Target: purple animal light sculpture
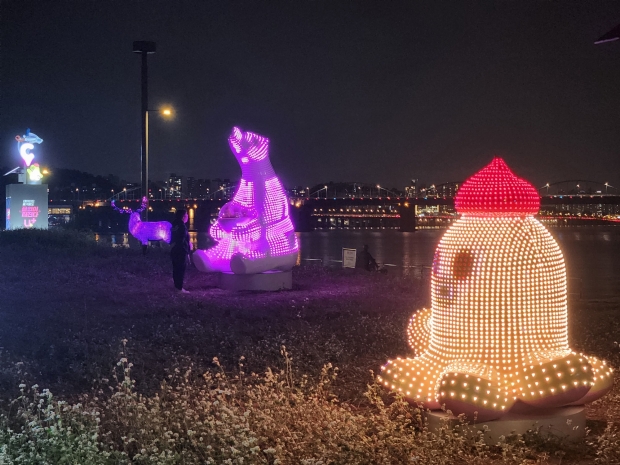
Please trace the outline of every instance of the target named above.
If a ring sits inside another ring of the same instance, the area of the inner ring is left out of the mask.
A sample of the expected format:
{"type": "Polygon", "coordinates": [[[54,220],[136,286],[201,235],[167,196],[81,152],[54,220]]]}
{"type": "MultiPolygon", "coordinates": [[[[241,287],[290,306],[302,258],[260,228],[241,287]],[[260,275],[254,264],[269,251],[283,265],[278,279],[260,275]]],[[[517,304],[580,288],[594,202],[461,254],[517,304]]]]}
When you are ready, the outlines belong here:
{"type": "Polygon", "coordinates": [[[149,241],[158,241],[162,240],[170,244],[171,236],[171,230],[172,226],[170,222],[166,221],[154,222],[141,222],[140,214],[146,207],[146,198],[143,198],[141,207],[138,210],[134,211],[130,209],[124,210],[115,206],[114,201],[112,201],[112,207],[122,213],[129,213],[130,215],[129,223],[128,227],[130,234],[140,241],[142,245],[148,245],[149,241]]]}
{"type": "Polygon", "coordinates": [[[217,221],[210,229],[210,235],[218,242],[216,246],[207,250],[197,250],[192,257],[198,270],[205,272],[232,272],[236,274],[254,274],[272,270],[281,271],[290,270],[297,261],[299,246],[289,214],[288,200],[283,187],[275,173],[269,159],[269,142],[268,138],[249,132],[244,132],[235,126],[228,140],[231,149],[240,164],[242,175],[238,189],[232,200],[224,205],[220,211],[217,221]]]}

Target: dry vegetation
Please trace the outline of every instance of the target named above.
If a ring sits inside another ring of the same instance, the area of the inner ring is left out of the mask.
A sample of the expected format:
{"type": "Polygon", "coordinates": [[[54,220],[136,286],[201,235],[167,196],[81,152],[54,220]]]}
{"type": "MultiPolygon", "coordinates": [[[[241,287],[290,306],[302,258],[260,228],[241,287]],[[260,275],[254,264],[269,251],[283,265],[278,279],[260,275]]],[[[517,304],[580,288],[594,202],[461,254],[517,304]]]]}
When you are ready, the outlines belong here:
{"type": "MultiPolygon", "coordinates": [[[[620,416],[620,384],[607,399],[588,407],[590,432],[585,443],[573,447],[536,436],[511,438],[491,447],[473,438],[463,438],[446,429],[437,436],[426,431],[420,411],[374,386],[372,374],[387,358],[408,353],[404,328],[410,314],[428,300],[428,283],[426,278],[309,267],[294,270],[294,290],[274,293],[230,293],[216,288],[214,278],[190,269],[186,280],[190,295],[178,295],[173,289],[167,250],[154,248],[144,257],[138,249],[114,249],[95,245],[89,238],[74,233],[23,231],[0,234],[0,346],[0,464],[310,464],[495,463],[620,463],[620,431],[612,422],[620,416]]],[[[571,302],[571,346],[620,365],[618,302],[571,302]]]]}

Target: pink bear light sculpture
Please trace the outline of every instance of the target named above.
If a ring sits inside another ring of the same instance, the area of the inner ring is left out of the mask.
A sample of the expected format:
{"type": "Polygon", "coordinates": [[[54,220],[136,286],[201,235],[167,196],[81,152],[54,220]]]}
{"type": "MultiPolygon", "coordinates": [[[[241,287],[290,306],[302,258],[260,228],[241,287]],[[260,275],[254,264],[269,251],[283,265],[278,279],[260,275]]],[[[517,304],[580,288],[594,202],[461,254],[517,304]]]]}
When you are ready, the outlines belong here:
{"type": "Polygon", "coordinates": [[[127,210],[121,209],[115,206],[114,201],[112,201],[112,207],[122,213],[129,213],[130,217],[128,227],[130,234],[140,241],[142,245],[148,245],[149,241],[158,241],[162,240],[170,244],[171,236],[171,230],[172,226],[170,222],[166,221],[154,222],[141,222],[140,214],[146,207],[146,198],[143,198],[141,207],[135,211],[128,209],[127,210]]]}
{"type": "Polygon", "coordinates": [[[288,200],[283,187],[275,173],[269,159],[269,142],[268,138],[234,127],[228,140],[231,149],[241,167],[242,175],[238,189],[232,200],[224,205],[220,211],[217,221],[210,229],[210,235],[219,242],[212,248],[205,250],[197,250],[193,255],[193,260],[198,270],[205,272],[232,272],[236,274],[254,274],[269,271],[289,271],[297,261],[299,245],[289,213],[288,200]]]}
{"type": "Polygon", "coordinates": [[[613,383],[612,369],[604,361],[571,350],[568,343],[568,324],[566,269],[561,250],[552,236],[534,216],[538,212],[540,201],[537,190],[527,182],[515,176],[500,157],[496,159],[464,183],[455,198],[455,208],[462,216],[447,230],[436,249],[431,278],[431,308],[418,311],[411,320],[408,329],[409,343],[416,356],[387,361],[378,379],[387,388],[403,394],[410,401],[423,403],[427,408],[437,409],[444,405],[456,415],[465,414],[471,421],[477,412],[478,421],[499,419],[509,411],[525,412],[587,403],[599,398],[609,391],[613,383]]]}

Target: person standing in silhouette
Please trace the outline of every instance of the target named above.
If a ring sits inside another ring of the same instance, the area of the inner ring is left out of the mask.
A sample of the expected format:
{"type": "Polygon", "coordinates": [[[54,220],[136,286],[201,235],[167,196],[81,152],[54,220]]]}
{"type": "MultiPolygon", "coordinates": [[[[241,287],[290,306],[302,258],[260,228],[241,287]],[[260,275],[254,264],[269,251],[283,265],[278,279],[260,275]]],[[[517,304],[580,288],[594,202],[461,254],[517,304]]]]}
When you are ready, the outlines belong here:
{"type": "Polygon", "coordinates": [[[187,211],[183,209],[176,210],[174,221],[172,225],[171,236],[171,255],[173,271],[173,279],[175,288],[182,293],[190,293],[183,286],[185,272],[189,253],[192,249],[192,245],[189,239],[189,233],[186,224],[188,220],[188,215],[187,211]]]}
{"type": "Polygon", "coordinates": [[[368,249],[368,245],[364,244],[362,251],[359,252],[356,261],[356,268],[363,268],[369,271],[375,271],[379,268],[375,260],[369,252],[368,249]]]}

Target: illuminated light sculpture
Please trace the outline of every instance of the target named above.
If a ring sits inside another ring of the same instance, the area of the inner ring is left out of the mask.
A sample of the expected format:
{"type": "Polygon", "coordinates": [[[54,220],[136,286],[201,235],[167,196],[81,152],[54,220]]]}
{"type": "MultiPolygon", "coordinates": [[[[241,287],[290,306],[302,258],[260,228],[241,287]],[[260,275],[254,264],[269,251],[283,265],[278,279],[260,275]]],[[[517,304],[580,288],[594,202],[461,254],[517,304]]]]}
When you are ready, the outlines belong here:
{"type": "Polygon", "coordinates": [[[34,154],[30,151],[34,148],[34,144],[40,144],[44,141],[35,134],[30,132],[30,129],[27,129],[25,134],[20,136],[20,135],[15,136],[15,138],[18,143],[18,149],[21,156],[25,163],[26,167],[30,166],[34,158],[34,154]]]}
{"type": "Polygon", "coordinates": [[[572,351],[568,344],[566,271],[562,253],[556,242],[534,215],[539,209],[539,194],[530,184],[514,175],[501,158],[495,158],[491,163],[463,184],[455,199],[455,207],[462,216],[444,234],[435,252],[431,281],[431,308],[418,311],[409,322],[408,332],[409,344],[415,353],[415,358],[400,358],[388,361],[378,378],[385,387],[403,394],[410,401],[422,403],[432,410],[444,405],[456,415],[461,414],[483,421],[498,419],[517,405],[514,412],[585,404],[599,398],[611,388],[613,381],[612,369],[603,361],[572,351]]]}
{"type": "Polygon", "coordinates": [[[299,245],[289,213],[288,200],[283,187],[275,173],[269,159],[269,142],[268,138],[249,132],[243,132],[235,126],[228,140],[231,149],[241,167],[242,175],[238,189],[232,200],[224,205],[220,211],[217,221],[210,229],[210,235],[219,242],[212,248],[205,250],[197,250],[193,255],[193,260],[198,270],[206,272],[232,272],[236,274],[255,274],[270,271],[286,271],[291,269],[297,261],[299,245]]]}
{"type": "Polygon", "coordinates": [[[116,210],[122,213],[126,213],[130,214],[128,227],[130,234],[140,241],[142,245],[148,245],[149,241],[164,241],[170,244],[171,238],[171,231],[172,225],[169,221],[149,222],[141,222],[140,214],[147,206],[147,201],[145,197],[143,197],[141,207],[135,211],[131,209],[121,209],[115,206],[114,200],[111,203],[112,207],[116,210]]]}
{"type": "Polygon", "coordinates": [[[16,135],[17,147],[24,164],[13,169],[4,175],[17,173],[17,183],[6,185],[6,230],[26,228],[48,229],[48,186],[42,183],[43,175],[38,163],[32,163],[36,156],[33,152],[35,145],[44,143],[42,139],[27,129],[24,135],[16,135]]]}
{"type": "Polygon", "coordinates": [[[28,178],[29,184],[40,184],[43,177],[38,163],[34,163],[27,168],[26,171],[28,178]]]}

